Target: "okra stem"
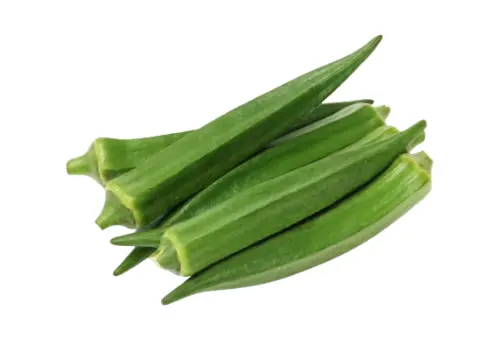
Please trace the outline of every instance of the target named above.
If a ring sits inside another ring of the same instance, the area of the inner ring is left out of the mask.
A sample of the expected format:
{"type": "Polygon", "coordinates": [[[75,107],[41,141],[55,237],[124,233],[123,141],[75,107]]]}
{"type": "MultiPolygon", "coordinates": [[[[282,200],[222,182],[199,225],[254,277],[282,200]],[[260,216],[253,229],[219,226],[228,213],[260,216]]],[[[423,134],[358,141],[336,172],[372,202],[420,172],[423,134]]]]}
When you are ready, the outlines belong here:
{"type": "Polygon", "coordinates": [[[430,173],[433,165],[433,160],[424,152],[423,151],[410,155],[410,157],[414,160],[424,169],[430,173]]]}
{"type": "Polygon", "coordinates": [[[92,178],[100,184],[102,185],[103,182],[99,174],[96,155],[94,146],[93,144],[86,153],[78,157],[72,159],[67,162],[66,167],[67,173],[73,175],[86,175],[92,178]]]}
{"type": "Polygon", "coordinates": [[[389,115],[391,111],[390,107],[385,105],[381,105],[383,106],[377,106],[373,108],[376,110],[376,111],[382,118],[385,121],[389,115]]]}
{"type": "Polygon", "coordinates": [[[90,169],[86,154],[72,159],[68,161],[66,165],[67,173],[73,175],[86,175],[89,173],[90,169]]]}
{"type": "Polygon", "coordinates": [[[135,227],[135,221],[134,217],[130,211],[123,207],[119,200],[113,195],[106,191],[106,198],[104,207],[96,220],[96,224],[102,229],[105,229],[113,225],[120,225],[128,227],[135,227]]]}

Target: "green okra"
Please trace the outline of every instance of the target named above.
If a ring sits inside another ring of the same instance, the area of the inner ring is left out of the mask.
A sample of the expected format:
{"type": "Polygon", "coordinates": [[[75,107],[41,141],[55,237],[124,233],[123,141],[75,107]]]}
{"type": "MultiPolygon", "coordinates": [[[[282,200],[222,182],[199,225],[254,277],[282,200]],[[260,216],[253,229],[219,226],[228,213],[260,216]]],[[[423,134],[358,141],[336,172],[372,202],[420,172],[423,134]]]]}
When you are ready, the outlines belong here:
{"type": "MultiPolygon", "coordinates": [[[[133,268],[151,256],[159,246],[160,238],[166,228],[172,224],[163,222],[164,223],[158,224],[163,227],[154,231],[150,231],[145,235],[141,235],[146,231],[139,231],[134,234],[117,237],[111,242],[118,245],[134,245],[136,246],[115,270],[113,275],[120,275],[133,268]]],[[[366,136],[342,150],[351,150],[363,145],[381,140],[400,132],[395,127],[384,125],[367,134],[366,136]]],[[[409,147],[410,151],[413,147],[421,143],[425,138],[423,131],[409,147]]],[[[210,202],[207,202],[208,205],[214,205],[210,202]]],[[[233,185],[238,186],[237,182],[233,185]]],[[[185,217],[190,215],[188,212],[185,217]]],[[[223,183],[223,181],[218,181],[219,183],[223,183]]],[[[247,183],[246,181],[242,181],[243,183],[247,183]]],[[[181,219],[177,218],[177,222],[181,219]]],[[[231,172],[226,175],[227,177],[231,172]]]]}
{"type": "Polygon", "coordinates": [[[258,185],[192,218],[176,224],[169,228],[161,235],[160,246],[155,253],[154,258],[160,266],[184,276],[189,276],[222,259],[294,224],[323,209],[369,181],[392,162],[399,154],[404,153],[425,128],[425,121],[421,121],[407,130],[377,143],[371,143],[352,150],[337,153],[258,185]],[[304,197],[308,197],[307,204],[304,204],[304,197]]]}
{"type": "MultiPolygon", "coordinates": [[[[136,232],[131,238],[135,245],[143,247],[157,247],[159,236],[169,226],[197,215],[206,210],[227,200],[235,195],[270,179],[277,177],[300,167],[311,163],[354,143],[372,131],[384,125],[384,121],[390,110],[385,106],[375,108],[367,104],[359,103],[348,106],[335,115],[328,117],[293,132],[279,139],[274,147],[266,150],[230,171],[189,200],[183,205],[168,216],[156,231],[136,232]]],[[[116,276],[141,262],[154,252],[154,248],[147,250],[133,250],[131,255],[115,271],[116,276]]],[[[127,237],[117,238],[112,240],[115,244],[126,245],[127,237]]]]}
{"type": "Polygon", "coordinates": [[[162,299],[162,304],[168,304],[198,293],[217,290],[231,289],[262,284],[287,277],[321,264],[345,253],[367,241],[390,225],[424,198],[431,188],[431,178],[430,174],[432,161],[423,151],[415,155],[402,155],[386,170],[367,186],[347,199],[329,208],[313,217],[286,230],[262,242],[233,255],[194,275],[162,299]]]}
{"type": "MultiPolygon", "coordinates": [[[[159,240],[163,231],[159,232],[155,232],[150,236],[150,240],[146,242],[142,242],[141,240],[136,238],[131,240],[132,244],[136,246],[114,271],[113,274],[117,276],[122,274],[133,268],[151,256],[159,245],[159,240]],[[145,246],[149,243],[149,247],[145,246]]],[[[382,140],[399,132],[395,127],[383,125],[343,150],[353,149],[365,144],[382,140]]],[[[128,235],[115,238],[112,242],[127,246],[127,239],[128,235]]],[[[421,143],[425,137],[423,133],[418,136],[414,143],[416,145],[421,143]]],[[[138,234],[145,231],[139,231],[132,235],[138,234]]],[[[411,145],[409,149],[413,149],[411,145]]]]}
{"type": "Polygon", "coordinates": [[[349,56],[305,74],[229,112],[183,138],[159,152],[132,170],[108,182],[106,186],[106,202],[102,212],[96,222],[102,228],[117,224],[136,228],[145,226],[194,193],[199,191],[281,135],[301,119],[310,113],[350,76],[373,51],[381,40],[380,35],[349,56]]]}

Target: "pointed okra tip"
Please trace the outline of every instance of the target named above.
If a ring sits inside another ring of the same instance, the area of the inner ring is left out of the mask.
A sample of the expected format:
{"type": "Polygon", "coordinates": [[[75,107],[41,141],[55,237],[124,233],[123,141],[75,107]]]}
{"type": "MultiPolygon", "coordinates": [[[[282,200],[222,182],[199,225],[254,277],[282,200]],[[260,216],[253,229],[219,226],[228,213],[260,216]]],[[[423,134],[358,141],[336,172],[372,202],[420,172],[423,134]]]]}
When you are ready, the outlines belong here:
{"type": "Polygon", "coordinates": [[[129,254],[116,268],[113,272],[113,276],[119,276],[123,274],[132,269],[150,257],[154,253],[154,249],[150,248],[140,247],[135,247],[129,254]]]}
{"type": "Polygon", "coordinates": [[[163,297],[161,301],[162,305],[168,305],[183,298],[184,297],[177,297],[174,295],[172,295],[171,293],[163,297]]]}
{"type": "Polygon", "coordinates": [[[383,35],[378,35],[371,40],[377,43],[380,43],[382,41],[383,37],[383,35]]]}
{"type": "Polygon", "coordinates": [[[115,237],[110,240],[110,242],[112,245],[121,246],[136,246],[135,238],[135,234],[125,234],[127,235],[122,235],[115,237]],[[133,238],[132,239],[132,240],[129,239],[133,238]]]}
{"type": "Polygon", "coordinates": [[[347,58],[356,56],[357,59],[357,57],[361,57],[363,61],[375,50],[381,41],[382,39],[382,35],[378,35],[356,51],[351,54],[350,56],[346,57],[346,60],[347,58]]]}
{"type": "Polygon", "coordinates": [[[129,246],[150,247],[157,248],[160,243],[161,237],[164,231],[160,229],[154,229],[156,230],[143,231],[125,235],[121,235],[110,240],[111,244],[119,246],[129,246]]]}
{"type": "Polygon", "coordinates": [[[191,282],[189,278],[188,280],[176,288],[168,294],[162,298],[161,303],[163,305],[168,305],[185,298],[195,294],[199,292],[195,291],[190,291],[190,289],[185,287],[188,287],[191,282]]]}
{"type": "Polygon", "coordinates": [[[383,37],[382,35],[378,35],[371,40],[370,41],[367,45],[369,45],[373,46],[374,49],[381,41],[382,41],[383,37]]]}
{"type": "Polygon", "coordinates": [[[203,281],[198,274],[195,274],[178,286],[165,296],[163,298],[161,301],[162,305],[168,305],[183,299],[194,295],[199,293],[211,291],[216,290],[214,283],[209,280],[207,281],[203,281]]]}
{"type": "Polygon", "coordinates": [[[113,276],[117,277],[118,276],[122,275],[123,274],[129,270],[128,268],[123,268],[122,264],[120,264],[113,272],[113,276]]]}

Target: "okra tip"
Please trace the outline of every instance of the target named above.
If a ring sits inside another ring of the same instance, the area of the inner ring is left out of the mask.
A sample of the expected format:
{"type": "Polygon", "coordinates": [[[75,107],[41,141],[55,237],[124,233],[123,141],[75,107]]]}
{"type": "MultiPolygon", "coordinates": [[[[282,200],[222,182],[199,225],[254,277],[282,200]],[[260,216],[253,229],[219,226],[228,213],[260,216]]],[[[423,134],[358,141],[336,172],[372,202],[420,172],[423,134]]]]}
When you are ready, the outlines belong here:
{"type": "MultiPolygon", "coordinates": [[[[113,272],[113,276],[117,277],[125,273],[141,262],[133,262],[133,264],[131,264],[127,256],[127,258],[122,261],[114,270],[113,272]]],[[[144,249],[142,248],[136,248],[139,249],[144,249]]]]}
{"type": "Polygon", "coordinates": [[[159,246],[161,237],[164,231],[162,230],[149,230],[151,231],[138,232],[130,234],[119,236],[110,240],[111,244],[119,246],[130,246],[149,247],[156,248],[159,246]]]}
{"type": "Polygon", "coordinates": [[[194,289],[192,292],[189,288],[190,284],[192,281],[189,279],[173,290],[165,296],[163,297],[161,301],[162,305],[168,305],[172,303],[180,300],[187,297],[195,294],[199,292],[194,289]]]}
{"type": "Polygon", "coordinates": [[[360,63],[358,63],[358,66],[374,51],[381,41],[383,37],[381,36],[383,35],[378,35],[372,39],[367,43],[359,49],[348,56],[342,59],[342,60],[346,60],[353,57],[354,55],[356,60],[359,57],[361,57],[360,63]]]}
{"type": "Polygon", "coordinates": [[[122,264],[120,264],[113,272],[113,276],[119,276],[123,274],[130,269],[126,268],[122,268],[122,264]]]}
{"type": "Polygon", "coordinates": [[[150,257],[153,253],[155,249],[153,248],[139,247],[135,247],[129,254],[117,267],[113,272],[113,276],[119,276],[125,273],[139,264],[150,257]]]}
{"type": "Polygon", "coordinates": [[[173,294],[171,294],[175,292],[174,290],[173,292],[165,296],[161,301],[162,305],[168,305],[183,298],[184,297],[178,297],[173,294]]]}
{"type": "Polygon", "coordinates": [[[427,123],[426,120],[420,120],[409,128],[408,130],[413,129],[422,131],[427,127],[427,123]]]}
{"type": "Polygon", "coordinates": [[[162,305],[167,305],[185,298],[205,291],[211,290],[213,289],[207,289],[212,285],[208,285],[201,284],[195,280],[196,276],[192,276],[192,277],[185,281],[181,285],[177,287],[165,296],[161,300],[162,305]]]}
{"type": "Polygon", "coordinates": [[[382,35],[378,35],[372,39],[367,45],[374,45],[374,48],[382,41],[383,37],[382,35]]]}

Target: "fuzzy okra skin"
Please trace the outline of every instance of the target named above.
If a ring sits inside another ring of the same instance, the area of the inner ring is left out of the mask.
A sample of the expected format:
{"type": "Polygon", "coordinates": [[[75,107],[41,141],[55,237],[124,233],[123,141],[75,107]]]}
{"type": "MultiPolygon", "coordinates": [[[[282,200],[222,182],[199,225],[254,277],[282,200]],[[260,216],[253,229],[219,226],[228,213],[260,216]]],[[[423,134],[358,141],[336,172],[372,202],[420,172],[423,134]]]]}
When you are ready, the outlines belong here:
{"type": "Polygon", "coordinates": [[[352,54],[337,61],[314,70],[246,103],[193,132],[158,153],[131,171],[108,182],[106,186],[106,201],[102,212],[96,222],[102,229],[117,224],[138,228],[148,224],[191,195],[205,187],[281,135],[303,117],[310,113],[349,77],[373,51],[381,40],[380,35],[352,54]]]}
{"type": "Polygon", "coordinates": [[[432,160],[423,152],[413,155],[402,155],[386,170],[367,186],[340,203],[289,229],[217,263],[193,276],[163,298],[162,303],[167,304],[201,292],[237,288],[262,284],[284,278],[314,267],[341,255],[364,243],[385,229],[424,198],[431,188],[431,179],[430,175],[432,160]]]}
{"type": "MultiPolygon", "coordinates": [[[[145,231],[139,231],[133,234],[116,237],[110,241],[116,245],[128,246],[132,245],[136,246],[115,270],[113,275],[120,275],[134,267],[151,256],[159,245],[161,236],[166,229],[173,224],[194,216],[223,201],[252,186],[260,183],[257,179],[264,181],[293,170],[298,163],[289,160],[285,163],[295,166],[287,168],[280,167],[281,172],[277,173],[274,169],[285,159],[294,158],[297,152],[302,165],[310,164],[314,158],[306,158],[313,155],[308,148],[305,152],[299,145],[294,143],[294,149],[286,147],[287,141],[274,148],[288,148],[288,153],[278,152],[277,154],[271,150],[264,151],[279,156],[274,158],[255,156],[256,159],[261,158],[262,162],[252,159],[248,161],[252,166],[241,165],[233,170],[192,198],[197,203],[191,204],[189,200],[185,205],[189,208],[182,206],[163,222],[159,224],[157,229],[145,231]],[[234,173],[238,173],[240,175],[235,178],[234,173]]],[[[399,132],[396,128],[382,125],[344,149],[351,149],[395,135],[399,132]]],[[[381,107],[367,116],[365,122],[358,125],[367,127],[378,124],[389,112],[388,107],[381,107]]],[[[316,139],[316,143],[325,143],[325,146],[330,146],[336,142],[335,138],[336,134],[327,134],[322,138],[316,139]]],[[[303,135],[296,139],[301,139],[305,142],[304,147],[308,146],[315,150],[319,147],[307,143],[312,140],[303,135]]],[[[318,137],[324,135],[322,131],[309,131],[309,135],[319,133],[318,137]]],[[[370,112],[370,110],[351,111],[351,116],[355,113],[370,112]]],[[[350,135],[348,130],[356,128],[349,126],[342,132],[350,135]]],[[[343,114],[338,116],[345,116],[345,110],[343,114]]],[[[421,137],[418,142],[423,141],[421,137]]],[[[337,147],[333,146],[331,151],[337,147]]]]}
{"type": "MultiPolygon", "coordinates": [[[[183,131],[185,132],[174,133],[158,136],[132,139],[98,138],[94,141],[87,152],[83,155],[72,159],[67,162],[66,167],[68,174],[89,176],[103,186],[109,181],[127,172],[132,170],[140,164],[161,150],[169,146],[192,131],[183,131]]],[[[373,100],[365,99],[359,100],[327,103],[322,104],[309,114],[304,117],[295,124],[290,130],[290,132],[334,114],[346,107],[356,103],[362,103],[373,104],[373,100]]]]}
{"type": "Polygon", "coordinates": [[[281,176],[265,182],[243,192],[203,213],[185,221],[178,223],[167,229],[161,237],[160,246],[154,254],[154,259],[162,267],[184,276],[189,276],[226,257],[284,229],[320,211],[365,184],[393,162],[395,158],[408,150],[409,146],[426,127],[425,121],[421,121],[407,130],[380,142],[365,145],[355,150],[339,152],[281,176]]]}

